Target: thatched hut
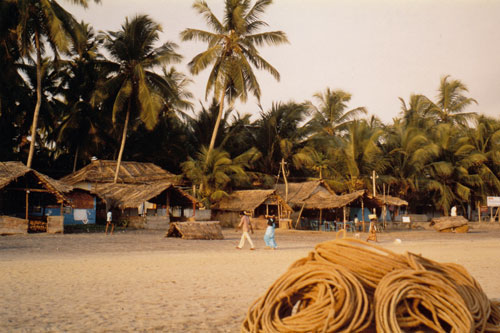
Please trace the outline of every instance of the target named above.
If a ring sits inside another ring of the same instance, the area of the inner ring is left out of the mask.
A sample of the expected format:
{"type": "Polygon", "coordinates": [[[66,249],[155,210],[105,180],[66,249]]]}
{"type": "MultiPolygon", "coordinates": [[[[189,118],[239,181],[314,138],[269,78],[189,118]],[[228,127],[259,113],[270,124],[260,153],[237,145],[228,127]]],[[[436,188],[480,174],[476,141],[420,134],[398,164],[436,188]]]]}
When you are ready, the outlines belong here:
{"type": "Polygon", "coordinates": [[[73,188],[69,185],[60,182],[27,167],[22,162],[0,162],[0,216],[4,216],[0,221],[0,234],[21,233],[41,231],[42,232],[63,232],[63,209],[64,205],[70,206],[71,202],[67,195],[73,188]]]}
{"type": "Polygon", "coordinates": [[[208,222],[175,222],[171,223],[165,237],[179,237],[183,239],[190,239],[213,240],[219,240],[224,239],[219,221],[210,221],[208,222]]]}
{"type": "MultiPolygon", "coordinates": [[[[178,176],[171,173],[152,163],[147,163],[126,161],[122,161],[120,165],[117,182],[121,184],[148,184],[158,182],[168,182],[175,185],[180,185],[181,180],[178,176]]],[[[114,179],[117,163],[117,161],[107,160],[93,160],[90,164],[75,172],[60,179],[63,182],[70,185],[88,190],[91,190],[92,185],[99,184],[114,183],[114,179]]]]}
{"type": "Polygon", "coordinates": [[[193,197],[181,189],[168,182],[158,182],[149,184],[100,184],[93,186],[91,191],[105,202],[107,206],[114,208],[115,214],[118,220],[125,220],[129,226],[140,228],[155,229],[166,229],[171,220],[184,220],[188,218],[184,213],[185,208],[193,209],[191,218],[195,216],[196,208],[198,201],[193,197]]]}
{"type": "Polygon", "coordinates": [[[315,181],[311,181],[299,183],[277,184],[276,189],[277,193],[294,209],[296,210],[301,208],[305,200],[318,193],[327,196],[330,194],[335,195],[335,194],[328,185],[327,183],[321,180],[317,180],[315,181]]]}
{"type": "Polygon", "coordinates": [[[286,204],[276,190],[241,190],[236,191],[225,197],[211,207],[212,211],[212,220],[220,221],[222,226],[232,227],[239,223],[239,213],[243,211],[247,211],[251,212],[251,217],[252,221],[258,228],[265,224],[264,215],[273,214],[280,217],[280,219],[285,219],[289,217],[292,210],[290,206],[286,204]]]}

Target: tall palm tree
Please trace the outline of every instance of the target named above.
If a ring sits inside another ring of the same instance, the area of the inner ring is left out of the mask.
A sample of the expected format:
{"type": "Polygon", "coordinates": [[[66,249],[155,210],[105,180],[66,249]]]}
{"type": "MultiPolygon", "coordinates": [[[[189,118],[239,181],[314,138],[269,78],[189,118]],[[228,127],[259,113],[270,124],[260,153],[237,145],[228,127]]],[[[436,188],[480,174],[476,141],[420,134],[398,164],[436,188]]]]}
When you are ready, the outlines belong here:
{"type": "MultiPolygon", "coordinates": [[[[31,167],[34,151],[39,113],[42,101],[42,93],[41,70],[42,58],[45,48],[42,42],[43,37],[47,40],[57,59],[59,50],[66,53],[69,49],[70,34],[77,34],[78,30],[74,29],[76,22],[70,14],[66,11],[54,0],[10,0],[10,2],[15,2],[17,6],[19,17],[19,22],[16,29],[21,52],[24,56],[28,56],[34,50],[36,57],[37,78],[36,85],[36,103],[33,115],[33,120],[31,130],[31,140],[27,163],[27,167],[31,167]]],[[[86,7],[89,3],[85,0],[73,0],[72,2],[86,7]]]]}
{"type": "Polygon", "coordinates": [[[284,32],[280,31],[265,32],[259,33],[259,29],[268,24],[259,19],[273,0],[258,0],[252,5],[250,0],[225,0],[225,10],[223,20],[219,20],[213,13],[204,0],[196,0],[192,6],[199,14],[203,16],[213,32],[196,29],[186,29],[180,33],[182,41],[201,40],[208,44],[207,49],[197,55],[190,61],[189,66],[191,73],[195,75],[212,65],[206,88],[206,98],[212,90],[215,97],[219,102],[219,111],[208,150],[210,152],[214,147],[220,121],[222,117],[225,97],[231,102],[238,98],[245,103],[248,90],[259,100],[261,95],[261,91],[252,67],[265,70],[279,80],[280,76],[277,70],[259,54],[257,47],[264,45],[277,45],[289,42],[284,32]]]}
{"type": "Polygon", "coordinates": [[[470,120],[477,115],[475,112],[465,112],[464,110],[473,103],[478,104],[475,99],[465,96],[464,93],[468,92],[466,85],[459,80],[449,80],[450,76],[448,75],[442,78],[440,84],[439,91],[436,102],[433,106],[430,111],[437,120],[442,123],[463,124],[468,120],[470,120]]]}
{"type": "Polygon", "coordinates": [[[348,124],[355,120],[361,115],[365,115],[367,111],[365,107],[359,107],[349,110],[347,104],[351,99],[352,95],[342,90],[333,90],[326,88],[325,92],[319,92],[314,95],[315,100],[319,103],[317,107],[312,104],[312,109],[314,110],[313,117],[308,124],[315,133],[310,140],[316,141],[320,144],[333,144],[332,140],[335,140],[342,132],[346,130],[348,124]]]}
{"type": "Polygon", "coordinates": [[[172,62],[179,62],[182,57],[174,51],[177,45],[171,42],[166,42],[156,49],[154,45],[158,40],[162,27],[146,15],[138,15],[130,20],[127,18],[120,31],[112,31],[102,34],[104,45],[115,63],[109,63],[112,74],[103,87],[106,92],[114,92],[114,100],[112,118],[114,123],[121,112],[125,111],[125,116],[120,147],[114,181],[116,182],[124,150],[130,119],[135,120],[137,116],[149,131],[154,128],[158,120],[158,115],[164,107],[165,99],[162,93],[169,90],[175,92],[174,88],[169,88],[169,82],[162,76],[152,71],[155,67],[172,62]]]}
{"type": "Polygon", "coordinates": [[[347,127],[347,133],[342,139],[342,144],[340,149],[335,153],[340,156],[335,159],[340,162],[339,169],[343,170],[345,175],[347,186],[350,191],[360,189],[373,187],[370,178],[374,169],[377,173],[382,173],[387,165],[387,160],[383,155],[380,146],[380,139],[383,133],[383,129],[372,127],[368,121],[361,119],[350,123],[347,127]]]}
{"type": "Polygon", "coordinates": [[[482,181],[479,175],[471,172],[471,168],[479,163],[484,163],[485,157],[476,151],[474,147],[469,141],[467,137],[463,135],[463,131],[449,123],[443,123],[436,126],[433,130],[433,134],[432,139],[438,148],[438,155],[424,167],[424,171],[426,178],[425,188],[430,191],[435,207],[442,210],[444,215],[447,216],[452,205],[466,203],[470,199],[472,187],[481,186],[482,181]]]}
{"type": "Polygon", "coordinates": [[[269,111],[261,111],[260,118],[255,121],[253,125],[254,141],[254,146],[261,152],[263,157],[259,162],[259,167],[260,171],[270,174],[277,174],[282,160],[288,160],[302,147],[304,139],[309,130],[301,125],[307,115],[309,110],[307,105],[303,103],[287,102],[289,103],[274,103],[269,111]]]}

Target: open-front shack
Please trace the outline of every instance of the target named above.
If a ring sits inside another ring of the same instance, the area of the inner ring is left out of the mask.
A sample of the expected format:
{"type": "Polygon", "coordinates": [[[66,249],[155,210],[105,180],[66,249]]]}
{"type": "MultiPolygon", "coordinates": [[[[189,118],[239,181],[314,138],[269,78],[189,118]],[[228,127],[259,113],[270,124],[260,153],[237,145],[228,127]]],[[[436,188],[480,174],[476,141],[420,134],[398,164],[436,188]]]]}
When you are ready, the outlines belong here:
{"type": "MultiPolygon", "coordinates": [[[[126,218],[126,223],[139,227],[166,228],[171,217],[176,218],[183,218],[187,216],[183,213],[187,207],[194,207],[192,202],[196,200],[180,189],[181,182],[180,177],[171,173],[152,163],[148,163],[125,161],[121,162],[116,183],[114,181],[117,162],[109,160],[101,160],[93,159],[90,164],[71,174],[61,178],[61,181],[74,187],[87,191],[93,195],[95,199],[94,208],[87,211],[89,215],[93,216],[102,223],[104,223],[107,210],[113,210],[115,219],[126,218]],[[158,215],[158,221],[154,221],[158,215]]],[[[189,214],[188,218],[193,215],[194,209],[189,214]]]]}
{"type": "Polygon", "coordinates": [[[282,220],[287,221],[292,210],[290,206],[285,203],[281,196],[277,194],[277,190],[245,190],[235,191],[228,196],[223,198],[218,202],[212,205],[212,219],[220,222],[223,227],[233,227],[237,225],[240,219],[239,214],[243,211],[247,211],[251,213],[251,219],[253,224],[258,228],[264,228],[266,224],[265,215],[273,214],[277,216],[282,220]]]}
{"type": "Polygon", "coordinates": [[[25,166],[22,162],[0,162],[0,234],[9,234],[33,232],[47,232],[52,233],[63,232],[63,211],[65,206],[69,207],[71,203],[66,194],[72,190],[72,187],[51,178],[25,166]]]}
{"type": "Polygon", "coordinates": [[[102,199],[113,212],[113,216],[128,226],[137,228],[156,229],[167,229],[171,221],[185,221],[189,218],[195,217],[196,211],[196,207],[198,203],[196,199],[181,189],[168,182],[157,182],[150,184],[100,184],[93,187],[92,192],[102,199]],[[191,216],[187,216],[184,211],[189,209],[191,216]]]}

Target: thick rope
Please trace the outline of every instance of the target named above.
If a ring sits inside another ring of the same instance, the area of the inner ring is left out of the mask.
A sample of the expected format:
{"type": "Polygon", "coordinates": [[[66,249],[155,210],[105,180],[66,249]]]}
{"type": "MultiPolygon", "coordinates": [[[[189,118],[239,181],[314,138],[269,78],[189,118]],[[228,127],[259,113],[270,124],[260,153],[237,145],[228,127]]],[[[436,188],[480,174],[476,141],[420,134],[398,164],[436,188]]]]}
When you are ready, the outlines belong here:
{"type": "Polygon", "coordinates": [[[441,264],[412,253],[398,254],[376,245],[357,239],[345,239],[345,232],[339,231],[336,240],[318,244],[307,257],[297,260],[266,292],[251,305],[241,328],[242,332],[359,332],[367,330],[381,332],[425,331],[448,332],[500,332],[500,301],[489,300],[477,282],[462,266],[454,264],[441,264]]]}

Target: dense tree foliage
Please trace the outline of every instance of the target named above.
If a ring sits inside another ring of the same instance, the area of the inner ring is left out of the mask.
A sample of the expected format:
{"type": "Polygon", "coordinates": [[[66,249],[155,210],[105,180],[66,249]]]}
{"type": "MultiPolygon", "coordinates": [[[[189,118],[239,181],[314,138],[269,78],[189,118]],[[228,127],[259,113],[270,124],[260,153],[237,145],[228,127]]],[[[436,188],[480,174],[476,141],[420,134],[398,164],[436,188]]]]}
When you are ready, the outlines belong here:
{"type": "MultiPolygon", "coordinates": [[[[266,92],[261,91],[252,68],[266,70],[279,79],[279,73],[259,55],[256,48],[265,44],[278,45],[287,41],[284,32],[257,32],[267,24],[259,19],[271,1],[225,0],[225,17],[219,22],[204,1],[195,1],[194,7],[205,19],[213,32],[188,29],[182,32],[182,39],[208,42],[208,49],[193,58],[188,68],[193,75],[212,66],[205,97],[214,92],[208,104],[198,103],[189,90],[190,76],[167,64],[180,60],[175,44],[164,40],[160,25],[145,15],[125,19],[120,30],[95,34],[94,28],[83,22],[79,23],[55,1],[21,1],[7,0],[0,3],[0,160],[33,161],[34,168],[57,178],[90,162],[91,157],[152,162],[175,173],[182,173],[190,187],[196,188],[195,194],[207,204],[226,195],[236,188],[273,187],[283,174],[295,181],[323,179],[339,193],[372,188],[372,172],[377,172],[375,189],[410,201],[410,210],[415,212],[432,207],[447,214],[452,204],[461,207],[484,205],[488,195],[500,196],[500,119],[469,112],[467,107],[478,102],[470,96],[464,83],[447,75],[437,82],[435,99],[414,93],[406,100],[400,97],[402,113],[389,124],[384,124],[364,107],[350,107],[351,93],[327,88],[311,96],[311,101],[275,101],[267,111],[255,104],[252,114],[241,114],[233,105],[236,98],[245,100],[248,92],[258,97],[266,92]]],[[[87,1],[73,1],[86,6],[87,1]]]]}

